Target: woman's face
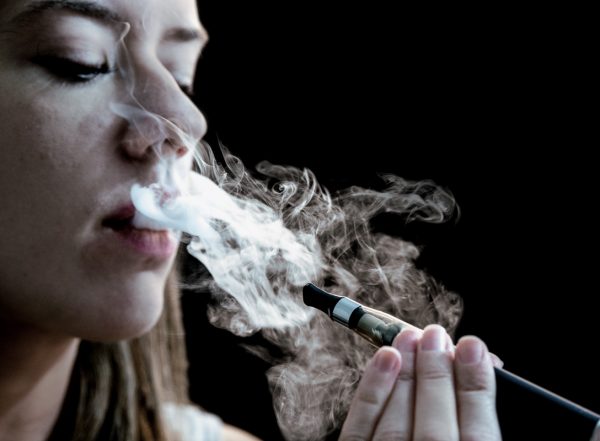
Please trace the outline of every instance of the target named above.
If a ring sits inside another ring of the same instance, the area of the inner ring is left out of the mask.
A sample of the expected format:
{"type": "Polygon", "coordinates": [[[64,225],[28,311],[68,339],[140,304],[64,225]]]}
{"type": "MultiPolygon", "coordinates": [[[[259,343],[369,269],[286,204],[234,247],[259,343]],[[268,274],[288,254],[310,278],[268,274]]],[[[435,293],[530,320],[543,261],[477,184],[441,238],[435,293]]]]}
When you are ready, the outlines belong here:
{"type": "Polygon", "coordinates": [[[0,321],[13,321],[48,331],[90,339],[107,340],[132,337],[150,329],[162,311],[164,283],[173,263],[178,241],[174,233],[132,223],[133,208],[129,194],[132,183],[149,184],[157,180],[157,156],[153,146],[162,145],[163,158],[173,159],[180,169],[189,170],[191,161],[175,131],[159,123],[167,119],[196,140],[205,134],[205,119],[183,91],[192,84],[197,59],[205,38],[193,0],[145,0],[45,1],[1,0],[0,5],[0,185],[2,205],[0,212],[0,321]]]}

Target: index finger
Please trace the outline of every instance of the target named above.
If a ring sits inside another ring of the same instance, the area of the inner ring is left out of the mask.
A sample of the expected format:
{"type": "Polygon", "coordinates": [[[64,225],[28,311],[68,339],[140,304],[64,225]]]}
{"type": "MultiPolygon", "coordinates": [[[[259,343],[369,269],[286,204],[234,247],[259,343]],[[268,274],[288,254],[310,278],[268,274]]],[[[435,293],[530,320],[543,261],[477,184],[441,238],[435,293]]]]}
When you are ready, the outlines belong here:
{"type": "Polygon", "coordinates": [[[438,325],[430,325],[425,328],[417,353],[415,377],[416,381],[414,428],[414,440],[440,440],[455,441],[459,439],[457,419],[456,400],[454,386],[453,364],[452,353],[448,345],[448,338],[444,329],[438,325]]]}
{"type": "Polygon", "coordinates": [[[342,428],[339,440],[344,441],[367,440],[371,439],[381,414],[390,395],[401,367],[401,361],[400,354],[393,347],[381,347],[367,366],[358,387],[345,422],[342,428]]]}

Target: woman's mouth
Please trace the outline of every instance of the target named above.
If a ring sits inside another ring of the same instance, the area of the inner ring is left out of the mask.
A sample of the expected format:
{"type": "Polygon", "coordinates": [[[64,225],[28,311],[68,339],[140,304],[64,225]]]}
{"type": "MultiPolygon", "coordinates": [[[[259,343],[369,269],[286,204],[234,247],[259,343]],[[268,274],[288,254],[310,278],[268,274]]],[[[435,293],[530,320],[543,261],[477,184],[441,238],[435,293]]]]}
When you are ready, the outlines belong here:
{"type": "Polygon", "coordinates": [[[142,256],[161,259],[170,258],[177,249],[178,241],[174,232],[161,226],[155,222],[139,213],[132,204],[126,204],[116,210],[110,215],[102,221],[102,227],[110,230],[115,233],[119,241],[127,248],[142,256]]]}

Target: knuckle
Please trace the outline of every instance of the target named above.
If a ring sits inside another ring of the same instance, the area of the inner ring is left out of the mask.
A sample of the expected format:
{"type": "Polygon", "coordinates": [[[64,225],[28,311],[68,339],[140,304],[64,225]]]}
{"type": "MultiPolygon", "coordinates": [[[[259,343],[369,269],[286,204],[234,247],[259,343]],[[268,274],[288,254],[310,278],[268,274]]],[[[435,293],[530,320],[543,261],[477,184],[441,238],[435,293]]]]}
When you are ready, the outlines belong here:
{"type": "Polygon", "coordinates": [[[456,438],[450,438],[446,435],[440,434],[423,434],[423,435],[417,438],[415,438],[415,441],[458,441],[454,439],[456,438]]]}
{"type": "Polygon", "coordinates": [[[375,389],[368,388],[358,392],[356,396],[357,400],[362,403],[371,406],[378,406],[382,405],[385,399],[383,395],[379,390],[375,389]]]}
{"type": "Polygon", "coordinates": [[[358,433],[348,432],[350,433],[345,433],[340,436],[339,441],[366,441],[369,439],[362,433],[358,433]]]}
{"type": "Polygon", "coordinates": [[[404,430],[387,429],[376,433],[373,441],[411,441],[411,434],[404,430]]]}
{"type": "Polygon", "coordinates": [[[414,372],[411,368],[411,370],[401,370],[397,378],[398,383],[399,382],[410,382],[414,381],[414,372]]]}
{"type": "Polygon", "coordinates": [[[488,432],[471,432],[467,433],[462,433],[459,441],[500,441],[499,437],[492,433],[488,432]]]}
{"type": "Polygon", "coordinates": [[[457,375],[458,390],[465,392],[478,392],[491,390],[492,385],[485,372],[476,371],[468,375],[457,375]]]}
{"type": "Polygon", "coordinates": [[[474,408],[485,409],[493,413],[495,408],[495,398],[494,394],[489,391],[458,391],[456,397],[457,395],[457,403],[460,409],[465,409],[474,408]]]}
{"type": "Polygon", "coordinates": [[[451,371],[439,369],[435,368],[436,369],[426,369],[422,370],[419,374],[419,380],[452,380],[453,376],[451,371]]]}
{"type": "Polygon", "coordinates": [[[447,354],[422,354],[417,363],[415,375],[420,379],[428,380],[447,379],[452,379],[454,375],[452,362],[447,354]]]}

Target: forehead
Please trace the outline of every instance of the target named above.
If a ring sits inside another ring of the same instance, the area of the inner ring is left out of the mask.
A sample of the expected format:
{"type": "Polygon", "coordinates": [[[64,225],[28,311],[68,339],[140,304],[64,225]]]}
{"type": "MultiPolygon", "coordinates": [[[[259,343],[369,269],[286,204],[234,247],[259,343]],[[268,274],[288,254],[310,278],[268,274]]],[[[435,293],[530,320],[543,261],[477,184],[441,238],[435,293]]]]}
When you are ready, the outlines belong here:
{"type": "Polygon", "coordinates": [[[196,0],[55,0],[0,0],[0,22],[9,22],[15,19],[29,20],[41,16],[49,11],[59,11],[79,14],[107,22],[126,22],[130,24],[134,32],[149,33],[170,28],[176,28],[197,29],[200,34],[205,36],[205,32],[199,21],[196,0]]]}

